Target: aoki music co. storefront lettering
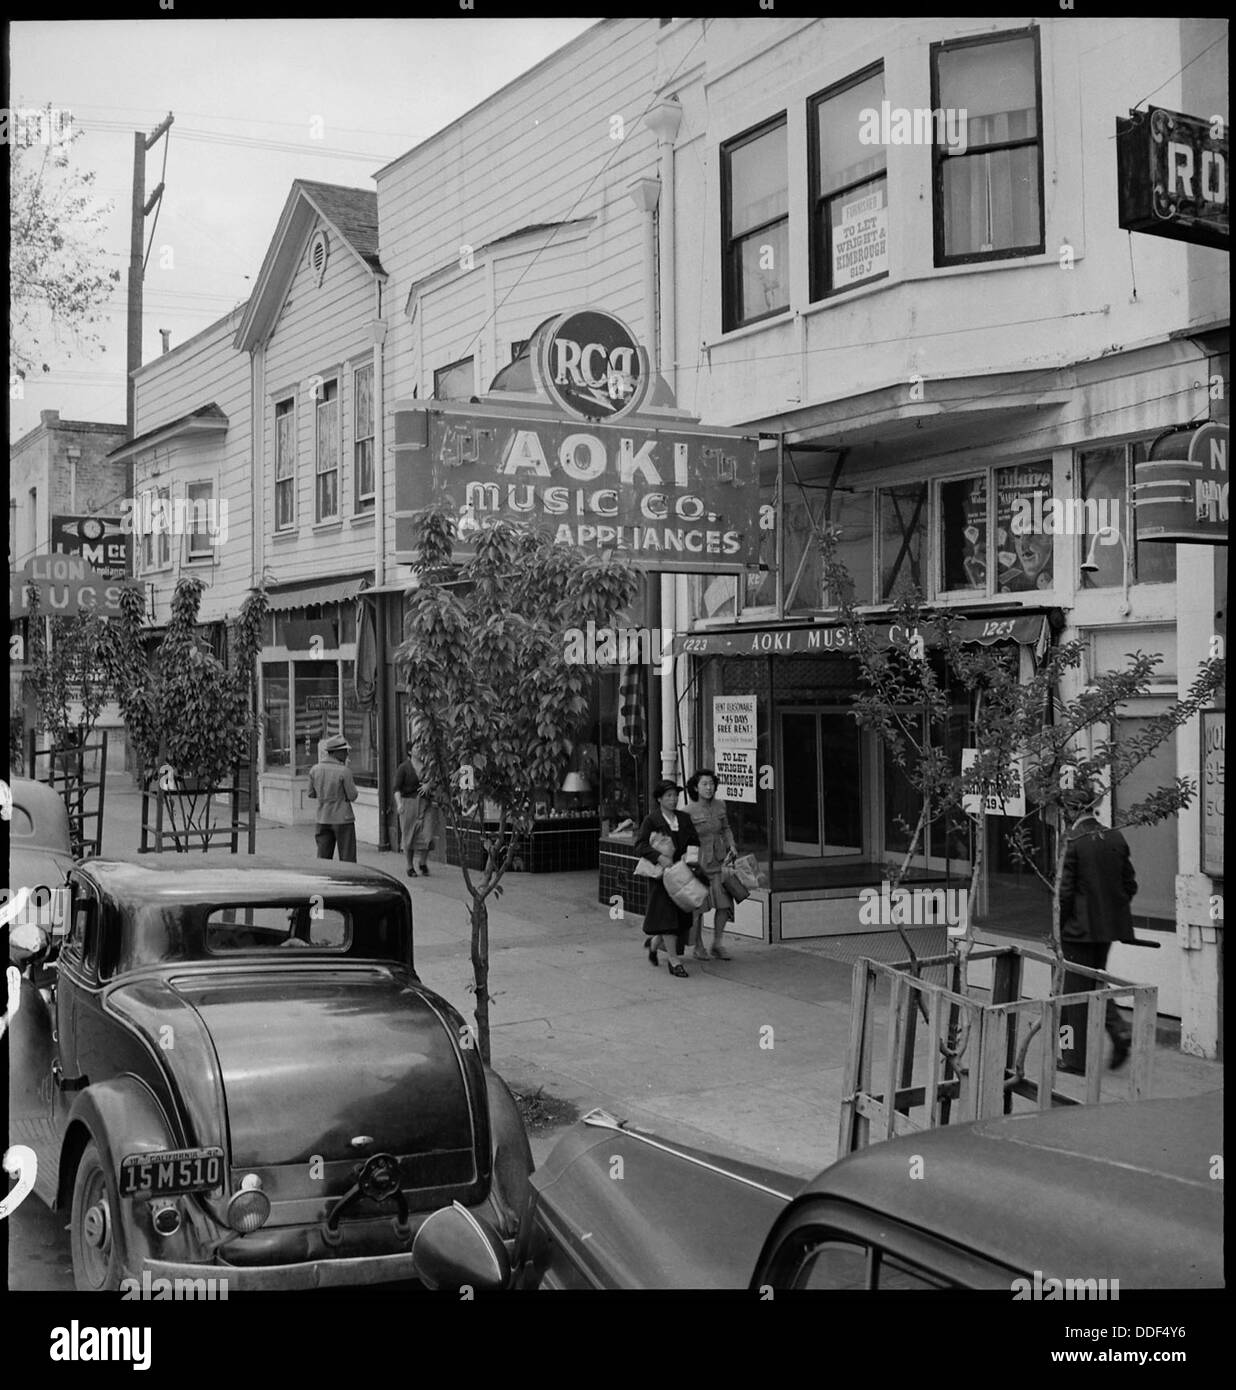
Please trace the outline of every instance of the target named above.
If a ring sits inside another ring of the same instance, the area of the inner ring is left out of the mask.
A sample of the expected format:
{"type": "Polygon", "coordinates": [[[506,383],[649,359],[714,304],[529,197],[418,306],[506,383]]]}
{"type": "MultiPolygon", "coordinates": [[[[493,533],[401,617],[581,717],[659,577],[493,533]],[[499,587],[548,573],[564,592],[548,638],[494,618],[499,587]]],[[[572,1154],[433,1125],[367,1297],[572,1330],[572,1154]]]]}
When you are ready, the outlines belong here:
{"type": "Polygon", "coordinates": [[[396,559],[413,558],[412,513],[431,505],[445,506],[456,514],[461,541],[495,518],[529,521],[551,529],[557,541],[590,550],[627,552],[641,567],[683,571],[738,570],[758,557],[757,439],[730,432],[640,428],[608,423],[512,418],[488,409],[410,406],[396,409],[396,559]]]}

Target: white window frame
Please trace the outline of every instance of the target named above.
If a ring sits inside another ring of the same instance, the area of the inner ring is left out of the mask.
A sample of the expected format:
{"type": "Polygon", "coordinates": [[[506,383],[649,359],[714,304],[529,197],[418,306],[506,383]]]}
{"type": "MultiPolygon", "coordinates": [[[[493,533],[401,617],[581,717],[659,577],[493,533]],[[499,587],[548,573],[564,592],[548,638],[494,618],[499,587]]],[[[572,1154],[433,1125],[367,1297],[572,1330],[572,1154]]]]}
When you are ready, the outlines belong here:
{"type": "MultiPolygon", "coordinates": [[[[140,550],[142,574],[167,572],[172,568],[171,541],[170,529],[165,527],[157,532],[149,530],[142,532],[140,550]],[[158,557],[156,561],[156,539],[158,557]]],[[[170,523],[172,512],[172,488],[147,485],[142,490],[138,498],[139,508],[139,519],[143,524],[154,516],[158,502],[166,502],[165,519],[170,523]]]]}
{"type": "Polygon", "coordinates": [[[354,505],[357,513],[371,511],[375,505],[376,485],[376,420],[375,403],[376,373],[372,359],[353,366],[353,458],[355,497],[354,505]],[[371,374],[370,396],[370,414],[368,433],[364,435],[360,434],[359,405],[360,395],[357,378],[366,370],[371,374]],[[370,447],[370,487],[368,491],[361,491],[361,446],[367,442],[370,447]]]}
{"type": "Polygon", "coordinates": [[[295,395],[280,398],[274,401],[274,502],[273,518],[275,535],[295,532],[297,523],[297,400],[295,395]],[[290,466],[285,476],[280,476],[279,424],[284,415],[290,419],[290,466]],[[284,525],[279,525],[279,486],[290,486],[291,504],[290,520],[284,525]],[[290,408],[281,415],[280,407],[285,405],[290,408]]]}
{"type": "Polygon", "coordinates": [[[340,398],[340,378],[338,374],[322,379],[320,395],[315,394],[314,407],[314,510],[315,524],[337,522],[341,517],[340,502],[341,461],[340,398]],[[333,404],[334,408],[333,445],[333,467],[323,468],[323,461],[319,452],[321,434],[320,425],[320,413],[333,404]],[[321,498],[321,480],[333,472],[335,476],[335,510],[330,513],[323,513],[320,506],[321,498]],[[327,390],[334,386],[334,397],[328,397],[327,390]]]}
{"type": "Polygon", "coordinates": [[[190,564],[213,563],[216,557],[216,541],[206,532],[200,538],[192,524],[195,514],[191,489],[206,487],[211,490],[207,500],[207,518],[210,514],[209,502],[216,501],[216,487],[214,478],[197,478],[185,484],[185,516],[186,524],[184,562],[190,564]]]}

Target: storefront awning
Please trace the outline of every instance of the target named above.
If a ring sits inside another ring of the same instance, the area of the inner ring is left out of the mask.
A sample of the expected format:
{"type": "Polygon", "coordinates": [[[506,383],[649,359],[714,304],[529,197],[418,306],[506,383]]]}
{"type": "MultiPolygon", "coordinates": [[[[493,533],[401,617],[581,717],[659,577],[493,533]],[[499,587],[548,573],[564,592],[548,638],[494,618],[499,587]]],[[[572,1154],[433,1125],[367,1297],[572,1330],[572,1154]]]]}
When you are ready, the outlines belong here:
{"type": "MultiPolygon", "coordinates": [[[[847,655],[854,651],[846,629],[840,624],[819,623],[812,626],[715,630],[676,636],[673,649],[675,655],[711,656],[716,655],[739,656],[833,654],[847,655]]],[[[1008,641],[1044,649],[1048,635],[1046,614],[1026,614],[962,618],[957,626],[961,641],[987,645],[1008,641]]],[[[877,620],[869,625],[879,645],[893,645],[895,639],[902,642],[908,636],[899,625],[877,620]]]]}
{"type": "Polygon", "coordinates": [[[365,588],[371,577],[367,574],[360,574],[324,583],[302,583],[271,586],[267,592],[269,610],[281,612],[313,606],[342,602],[353,598],[365,588]]]}

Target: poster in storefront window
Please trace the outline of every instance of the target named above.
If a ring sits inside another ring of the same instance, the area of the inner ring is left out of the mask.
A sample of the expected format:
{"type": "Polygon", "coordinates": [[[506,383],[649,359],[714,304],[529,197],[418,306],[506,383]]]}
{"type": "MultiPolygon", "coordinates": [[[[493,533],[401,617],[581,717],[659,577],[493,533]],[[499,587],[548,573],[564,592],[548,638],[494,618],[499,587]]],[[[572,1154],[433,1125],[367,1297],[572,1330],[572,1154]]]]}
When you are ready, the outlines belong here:
{"type": "Polygon", "coordinates": [[[1053,495],[1052,463],[1041,462],[996,470],[996,517],[997,591],[1003,593],[1050,589],[1053,585],[1053,534],[1043,534],[1043,527],[1035,528],[1033,519],[1049,515],[1053,510],[1046,505],[1053,495]],[[1020,500],[1030,505],[1016,506],[1020,500]],[[1040,503],[1035,505],[1036,493],[1040,503]]]}
{"type": "Polygon", "coordinates": [[[718,753],[724,749],[753,749],[757,746],[756,715],[757,695],[742,695],[738,696],[714,696],[713,701],[713,737],[714,751],[718,753]]]}
{"type": "Polygon", "coordinates": [[[839,290],[888,272],[887,207],[886,181],[881,180],[875,185],[867,185],[835,200],[832,206],[832,288],[839,290]]]}
{"type": "Polygon", "coordinates": [[[1225,711],[1208,710],[1201,713],[1202,726],[1201,865],[1202,872],[1214,878],[1223,879],[1225,746],[1225,711]]]}
{"type": "Polygon", "coordinates": [[[756,802],[756,779],[757,775],[756,752],[754,748],[739,749],[718,749],[715,754],[718,779],[717,797],[727,802],[756,802]]]}

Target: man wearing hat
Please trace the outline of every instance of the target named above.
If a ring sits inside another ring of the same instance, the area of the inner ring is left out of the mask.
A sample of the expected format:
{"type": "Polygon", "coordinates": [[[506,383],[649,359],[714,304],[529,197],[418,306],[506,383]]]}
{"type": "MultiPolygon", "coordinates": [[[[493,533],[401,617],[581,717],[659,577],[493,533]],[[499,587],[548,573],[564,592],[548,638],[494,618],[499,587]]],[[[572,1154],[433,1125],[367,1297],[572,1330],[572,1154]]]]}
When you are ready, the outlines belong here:
{"type": "Polygon", "coordinates": [[[322,745],[325,757],[312,768],[309,775],[309,796],[318,802],[315,837],[318,858],[331,859],[337,844],[341,862],[356,862],[355,820],[351,804],[357,799],[358,793],[352,773],[346,764],[349,745],[343,735],[334,735],[322,745]]]}

